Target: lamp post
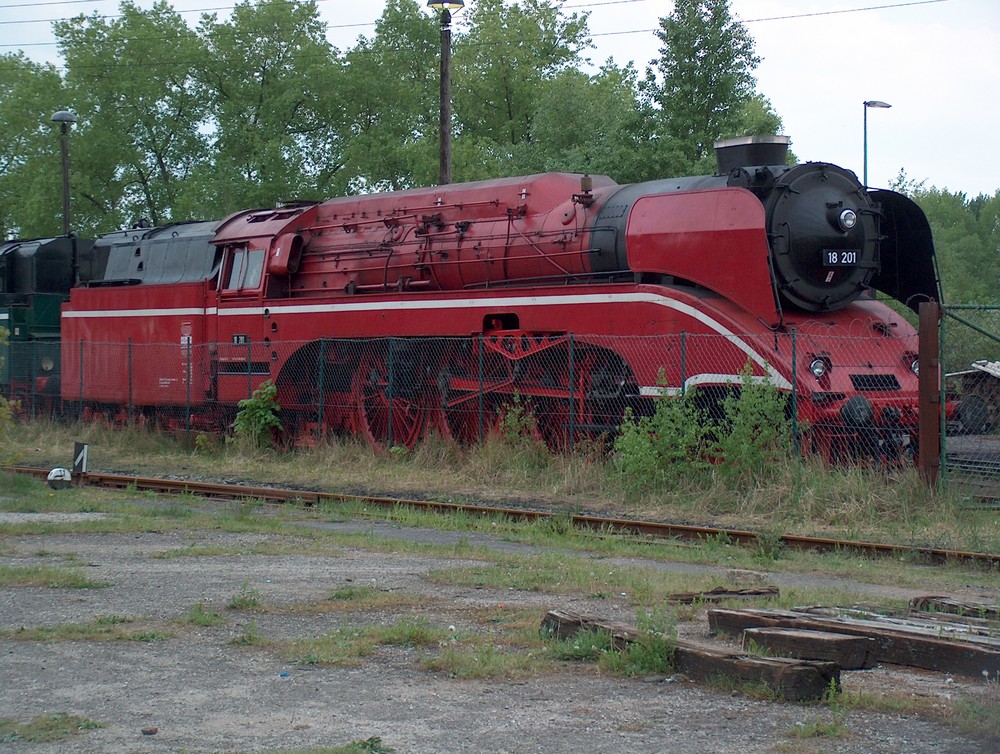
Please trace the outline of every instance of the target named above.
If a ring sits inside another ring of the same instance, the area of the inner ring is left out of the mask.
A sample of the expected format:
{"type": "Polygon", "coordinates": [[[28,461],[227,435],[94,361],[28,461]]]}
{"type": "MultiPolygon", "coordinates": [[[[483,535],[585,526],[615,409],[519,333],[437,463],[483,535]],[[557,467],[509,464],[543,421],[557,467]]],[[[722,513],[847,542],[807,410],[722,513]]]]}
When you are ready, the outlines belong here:
{"type": "Polygon", "coordinates": [[[451,12],[461,10],[465,4],[462,0],[429,0],[426,6],[440,12],[441,28],[440,77],[439,165],[439,185],[445,185],[451,183],[451,86],[450,69],[451,47],[451,12]]]}
{"type": "Polygon", "coordinates": [[[863,156],[863,184],[866,189],[868,186],[868,146],[867,123],[867,114],[869,108],[876,108],[887,109],[892,106],[884,101],[870,100],[863,102],[864,108],[863,133],[863,147],[864,151],[863,156]]]}
{"type": "Polygon", "coordinates": [[[77,122],[74,112],[62,110],[52,114],[51,121],[60,124],[61,134],[62,187],[63,199],[63,234],[69,236],[71,224],[70,217],[69,157],[68,146],[68,133],[70,125],[77,122]]]}

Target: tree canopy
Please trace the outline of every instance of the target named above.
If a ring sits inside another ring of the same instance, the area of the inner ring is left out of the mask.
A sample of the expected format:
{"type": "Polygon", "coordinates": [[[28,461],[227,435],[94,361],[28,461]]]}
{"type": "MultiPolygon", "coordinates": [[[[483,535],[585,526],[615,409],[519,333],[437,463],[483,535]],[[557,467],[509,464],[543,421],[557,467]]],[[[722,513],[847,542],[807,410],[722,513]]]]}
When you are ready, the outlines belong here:
{"type": "MultiPolygon", "coordinates": [[[[69,108],[79,117],[71,133],[73,228],[84,235],[137,224],[220,218],[231,211],[286,201],[433,184],[438,174],[440,20],[419,0],[388,0],[373,32],[344,51],[330,46],[315,0],[241,0],[225,18],[207,12],[193,27],[164,0],[145,10],[133,0],[121,0],[119,16],[81,15],[53,24],[64,67],[33,63],[21,53],[0,54],[0,232],[4,237],[53,235],[62,231],[59,129],[49,121],[53,112],[69,108]]],[[[643,71],[610,60],[595,68],[586,56],[593,49],[587,11],[574,12],[555,0],[475,0],[453,18],[453,174],[456,181],[558,170],[607,175],[622,183],[714,171],[712,142],[730,136],[780,132],[782,122],[753,79],[759,61],[750,32],[731,14],[728,0],[677,0],[655,33],[662,46],[643,71]]],[[[975,197],[911,185],[900,184],[929,214],[937,246],[947,302],[995,302],[996,281],[982,271],[995,269],[1000,247],[1000,195],[975,197]]]]}
{"type": "MultiPolygon", "coordinates": [[[[0,54],[0,230],[6,236],[55,234],[61,227],[61,187],[58,138],[48,118],[56,109],[72,109],[79,119],[71,134],[73,226],[82,233],[104,232],[133,224],[216,218],[241,208],[362,191],[389,190],[433,183],[437,176],[439,19],[418,0],[388,0],[373,33],[343,52],[330,46],[315,0],[242,0],[225,19],[207,12],[193,28],[164,0],[145,10],[132,0],[121,0],[119,16],[81,15],[53,24],[65,69],[33,64],[20,54],[0,54]]],[[[453,43],[453,174],[456,181],[553,170],[608,174],[621,183],[692,172],[719,134],[779,129],[780,121],[754,89],[752,38],[728,13],[728,2],[679,0],[671,16],[661,21],[662,50],[642,81],[632,64],[621,68],[609,60],[596,71],[585,56],[592,47],[587,12],[571,12],[554,0],[477,0],[455,17],[453,43]],[[699,102],[681,108],[691,56],[697,56],[699,102]],[[717,54],[736,40],[738,55],[717,54]]]]}

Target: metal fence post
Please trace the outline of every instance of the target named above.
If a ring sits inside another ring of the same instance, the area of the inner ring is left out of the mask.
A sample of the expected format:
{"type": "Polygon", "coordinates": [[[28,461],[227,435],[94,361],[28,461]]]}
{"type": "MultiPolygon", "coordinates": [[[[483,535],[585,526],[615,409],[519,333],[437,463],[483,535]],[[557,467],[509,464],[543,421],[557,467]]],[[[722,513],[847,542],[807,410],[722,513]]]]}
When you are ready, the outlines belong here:
{"type": "Polygon", "coordinates": [[[682,330],[680,334],[681,350],[681,362],[680,367],[681,371],[680,378],[680,393],[683,398],[686,393],[686,371],[687,349],[687,336],[686,332],[682,330]]]}
{"type": "Polygon", "coordinates": [[[387,448],[393,447],[393,406],[394,392],[393,388],[394,378],[394,346],[395,338],[389,337],[387,356],[388,363],[387,366],[388,379],[387,392],[388,405],[387,414],[387,448]]]}
{"type": "Polygon", "coordinates": [[[797,329],[793,328],[791,331],[791,368],[790,372],[791,390],[791,407],[793,451],[796,456],[800,453],[800,444],[798,417],[797,368],[797,329]]]}
{"type": "Polygon", "coordinates": [[[37,364],[36,343],[33,339],[31,342],[31,358],[27,376],[31,393],[31,415],[34,419],[36,415],[36,393],[34,376],[35,372],[35,365],[37,364]]]}
{"type": "MultiPolygon", "coordinates": [[[[945,381],[942,377],[939,384],[940,390],[938,399],[940,408],[939,414],[940,422],[938,434],[940,446],[939,455],[939,469],[942,486],[947,483],[947,433],[946,386],[945,381]]],[[[942,305],[938,322],[939,326],[938,351],[938,360],[942,374],[945,368],[944,350],[947,334],[944,313],[944,308],[942,305]]]]}
{"type": "Polygon", "coordinates": [[[82,420],[83,416],[84,376],[84,354],[83,347],[84,341],[80,338],[79,345],[79,395],[78,420],[82,420]]]}
{"type": "Polygon", "coordinates": [[[478,334],[478,383],[479,389],[477,402],[478,408],[478,439],[481,443],[483,439],[484,419],[484,343],[483,334],[478,334]]]}
{"type": "Polygon", "coordinates": [[[570,332],[569,337],[568,372],[569,374],[569,447],[571,454],[575,449],[575,369],[574,336],[570,332]]]}
{"type": "Polygon", "coordinates": [[[323,431],[325,399],[325,385],[326,339],[321,337],[318,370],[318,381],[317,390],[318,394],[317,421],[320,432],[323,431]]]}
{"type": "Polygon", "coordinates": [[[191,385],[193,368],[192,367],[192,345],[189,338],[186,345],[187,356],[186,371],[186,443],[190,443],[191,423],[191,385]]]}
{"type": "Polygon", "coordinates": [[[248,338],[247,343],[247,399],[252,398],[252,359],[251,344],[248,338]]]}
{"type": "Polygon", "coordinates": [[[132,338],[128,338],[127,347],[127,368],[128,390],[128,415],[131,420],[134,408],[133,404],[134,400],[133,395],[133,343],[132,338]]]}
{"type": "Polygon", "coordinates": [[[920,371],[918,379],[919,393],[919,432],[918,465],[921,478],[930,488],[936,485],[941,464],[940,409],[941,390],[940,333],[941,307],[936,301],[922,302],[919,307],[919,355],[920,371]]]}

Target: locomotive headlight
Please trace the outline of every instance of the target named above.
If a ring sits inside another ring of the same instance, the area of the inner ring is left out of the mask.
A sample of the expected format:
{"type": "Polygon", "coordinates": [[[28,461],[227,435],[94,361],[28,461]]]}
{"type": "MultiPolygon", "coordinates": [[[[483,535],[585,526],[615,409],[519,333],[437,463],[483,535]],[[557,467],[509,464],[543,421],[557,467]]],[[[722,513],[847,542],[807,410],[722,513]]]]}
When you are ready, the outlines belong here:
{"type": "Polygon", "coordinates": [[[51,357],[45,356],[47,357],[42,358],[40,363],[40,367],[42,371],[47,372],[51,371],[54,367],[54,362],[51,357]]]}
{"type": "Polygon", "coordinates": [[[851,230],[856,226],[858,219],[857,213],[851,209],[843,209],[838,216],[838,222],[841,229],[846,232],[851,230]]]}
{"type": "Polygon", "coordinates": [[[824,358],[817,357],[812,360],[809,366],[810,371],[816,379],[819,379],[825,375],[829,367],[829,363],[824,358]]]}
{"type": "Polygon", "coordinates": [[[915,375],[919,376],[919,359],[914,358],[910,365],[911,370],[915,375]]]}

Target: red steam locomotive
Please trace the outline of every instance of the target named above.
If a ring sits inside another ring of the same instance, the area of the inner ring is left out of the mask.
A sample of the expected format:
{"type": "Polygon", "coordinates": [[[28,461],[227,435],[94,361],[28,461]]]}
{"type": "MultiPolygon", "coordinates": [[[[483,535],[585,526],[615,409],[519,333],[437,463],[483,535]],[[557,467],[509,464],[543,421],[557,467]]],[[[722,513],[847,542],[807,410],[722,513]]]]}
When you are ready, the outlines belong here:
{"type": "Polygon", "coordinates": [[[285,429],[302,438],[330,431],[354,432],[378,446],[411,445],[429,430],[466,442],[489,431],[506,406],[519,402],[533,412],[541,435],[556,448],[616,428],[627,406],[639,414],[650,411],[652,397],[698,387],[701,396],[731,389],[744,369],[793,395],[814,447],[832,456],[847,452],[897,453],[911,442],[917,427],[917,337],[903,316],[873,297],[874,289],[912,307],[940,296],[929,223],[917,206],[899,193],[866,189],[851,172],[827,163],[786,165],[787,137],[747,137],[718,144],[719,174],[619,185],[605,177],[547,174],[334,199],[321,203],[242,212],[223,221],[124,231],[99,238],[95,256],[108,259],[103,278],[74,289],[62,312],[62,398],[94,410],[125,405],[145,416],[173,408],[190,427],[223,427],[250,390],[269,379],[276,385],[285,429]],[[140,348],[156,356],[139,360],[132,355],[140,348]]]}

